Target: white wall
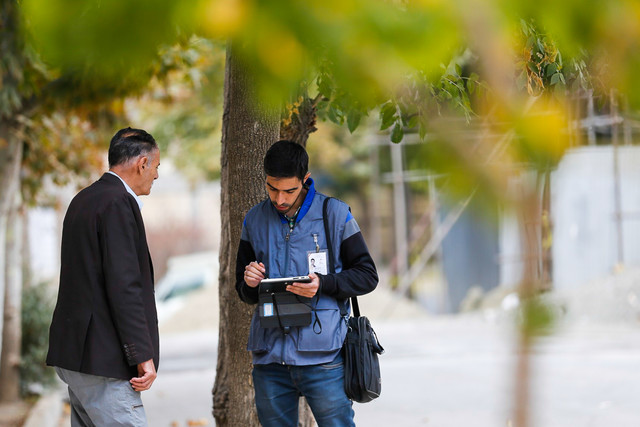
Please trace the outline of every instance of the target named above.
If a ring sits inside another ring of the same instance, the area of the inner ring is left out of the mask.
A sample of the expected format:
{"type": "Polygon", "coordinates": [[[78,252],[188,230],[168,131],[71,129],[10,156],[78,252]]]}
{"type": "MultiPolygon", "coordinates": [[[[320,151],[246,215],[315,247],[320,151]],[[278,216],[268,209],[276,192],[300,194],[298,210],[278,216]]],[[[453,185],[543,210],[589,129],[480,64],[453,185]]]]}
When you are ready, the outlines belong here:
{"type": "MultiPolygon", "coordinates": [[[[618,239],[615,220],[614,161],[612,146],[574,148],[566,154],[552,177],[551,199],[553,228],[553,283],[557,289],[575,287],[611,273],[618,262],[618,239]]],[[[623,219],[623,265],[640,265],[640,147],[626,146],[618,148],[620,185],[623,219]]]]}

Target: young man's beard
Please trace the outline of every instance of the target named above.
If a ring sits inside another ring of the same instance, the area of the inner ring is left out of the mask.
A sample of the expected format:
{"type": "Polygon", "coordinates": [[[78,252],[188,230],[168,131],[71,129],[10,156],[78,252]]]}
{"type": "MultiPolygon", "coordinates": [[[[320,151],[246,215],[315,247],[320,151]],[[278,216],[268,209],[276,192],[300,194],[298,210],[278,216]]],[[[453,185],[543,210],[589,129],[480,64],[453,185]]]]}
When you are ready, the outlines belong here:
{"type": "Polygon", "coordinates": [[[277,210],[282,213],[285,214],[290,210],[291,210],[291,205],[287,205],[287,204],[278,206],[276,202],[272,201],[272,203],[277,210]]]}
{"type": "Polygon", "coordinates": [[[272,199],[271,202],[274,207],[281,213],[285,215],[290,212],[297,203],[300,197],[304,192],[303,188],[298,194],[296,198],[292,204],[286,204],[278,205],[277,202],[272,199]]]}

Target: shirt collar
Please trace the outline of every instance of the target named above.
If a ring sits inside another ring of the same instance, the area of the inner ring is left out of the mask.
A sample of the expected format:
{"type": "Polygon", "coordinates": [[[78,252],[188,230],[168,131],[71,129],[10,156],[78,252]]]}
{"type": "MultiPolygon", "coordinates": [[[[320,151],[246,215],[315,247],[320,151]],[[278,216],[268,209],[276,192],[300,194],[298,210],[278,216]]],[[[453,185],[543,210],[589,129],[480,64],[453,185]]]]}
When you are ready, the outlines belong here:
{"type": "Polygon", "coordinates": [[[304,200],[297,217],[298,222],[303,218],[310,208],[316,192],[314,183],[313,179],[309,178],[305,183],[308,187],[308,190],[304,200]]]}
{"type": "MultiPolygon", "coordinates": [[[[306,214],[310,208],[316,192],[314,182],[312,178],[308,178],[305,183],[308,187],[306,196],[297,214],[296,219],[296,223],[301,221],[306,214]]],[[[288,222],[284,214],[278,213],[283,223],[287,223],[288,222]]]]}
{"type": "Polygon", "coordinates": [[[137,203],[139,207],[139,209],[142,209],[143,203],[141,199],[139,197],[121,177],[114,172],[110,170],[106,172],[109,173],[117,177],[118,177],[125,187],[126,191],[133,196],[137,203]]]}

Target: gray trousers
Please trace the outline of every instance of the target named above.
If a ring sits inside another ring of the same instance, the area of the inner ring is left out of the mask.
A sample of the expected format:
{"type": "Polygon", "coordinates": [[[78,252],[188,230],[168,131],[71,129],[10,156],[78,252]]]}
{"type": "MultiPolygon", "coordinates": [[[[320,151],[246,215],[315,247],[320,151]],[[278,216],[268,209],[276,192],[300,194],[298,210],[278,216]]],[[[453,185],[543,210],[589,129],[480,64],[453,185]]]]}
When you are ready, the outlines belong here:
{"type": "Polygon", "coordinates": [[[85,374],[55,367],[57,374],[68,386],[71,409],[71,427],[131,426],[140,427],[147,427],[146,416],[141,398],[140,393],[133,390],[129,381],[85,374]]]}

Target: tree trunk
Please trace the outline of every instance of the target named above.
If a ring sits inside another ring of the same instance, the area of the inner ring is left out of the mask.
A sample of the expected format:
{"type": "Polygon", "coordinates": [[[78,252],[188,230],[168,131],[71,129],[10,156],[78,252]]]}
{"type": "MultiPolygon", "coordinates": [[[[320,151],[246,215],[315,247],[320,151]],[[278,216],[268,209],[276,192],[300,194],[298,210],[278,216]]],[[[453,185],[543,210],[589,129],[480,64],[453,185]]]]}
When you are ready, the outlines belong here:
{"type": "MultiPolygon", "coordinates": [[[[540,207],[536,188],[531,189],[528,183],[524,183],[521,198],[518,204],[522,226],[522,248],[524,268],[522,281],[519,288],[519,294],[522,308],[525,318],[524,323],[530,322],[526,317],[530,316],[525,307],[529,302],[540,290],[539,260],[540,262],[539,229],[540,207]]],[[[528,427],[530,423],[530,405],[532,372],[531,353],[535,338],[534,331],[527,327],[520,326],[516,366],[515,383],[514,410],[513,426],[518,427],[528,427]]]]}
{"type": "MultiPolygon", "coordinates": [[[[6,243],[7,221],[11,205],[18,190],[19,178],[19,171],[22,153],[22,144],[12,134],[10,130],[10,125],[6,121],[0,120],[0,224],[0,319],[3,318],[5,288],[6,252],[6,243]]],[[[0,347],[3,345],[0,340],[0,347]]]]}
{"type": "Polygon", "coordinates": [[[20,220],[22,224],[21,249],[22,275],[23,290],[32,287],[32,279],[30,253],[31,247],[29,240],[29,215],[27,206],[23,202],[20,211],[20,220]]]}
{"type": "Polygon", "coordinates": [[[250,80],[243,67],[234,54],[234,49],[231,43],[227,47],[225,79],[221,164],[221,227],[219,291],[220,307],[220,321],[217,371],[213,392],[213,414],[217,426],[258,426],[251,372],[252,367],[250,355],[246,348],[250,322],[253,307],[242,302],[235,291],[235,260],[244,217],[249,208],[265,198],[264,179],[262,161],[268,147],[279,138],[279,116],[277,111],[260,111],[254,97],[255,93],[250,80]]]}
{"type": "Polygon", "coordinates": [[[6,256],[6,273],[4,309],[4,320],[2,346],[0,354],[0,402],[12,402],[20,399],[20,374],[19,370],[21,349],[21,309],[22,287],[22,219],[19,209],[19,205],[17,201],[10,212],[7,223],[6,256]]]}

